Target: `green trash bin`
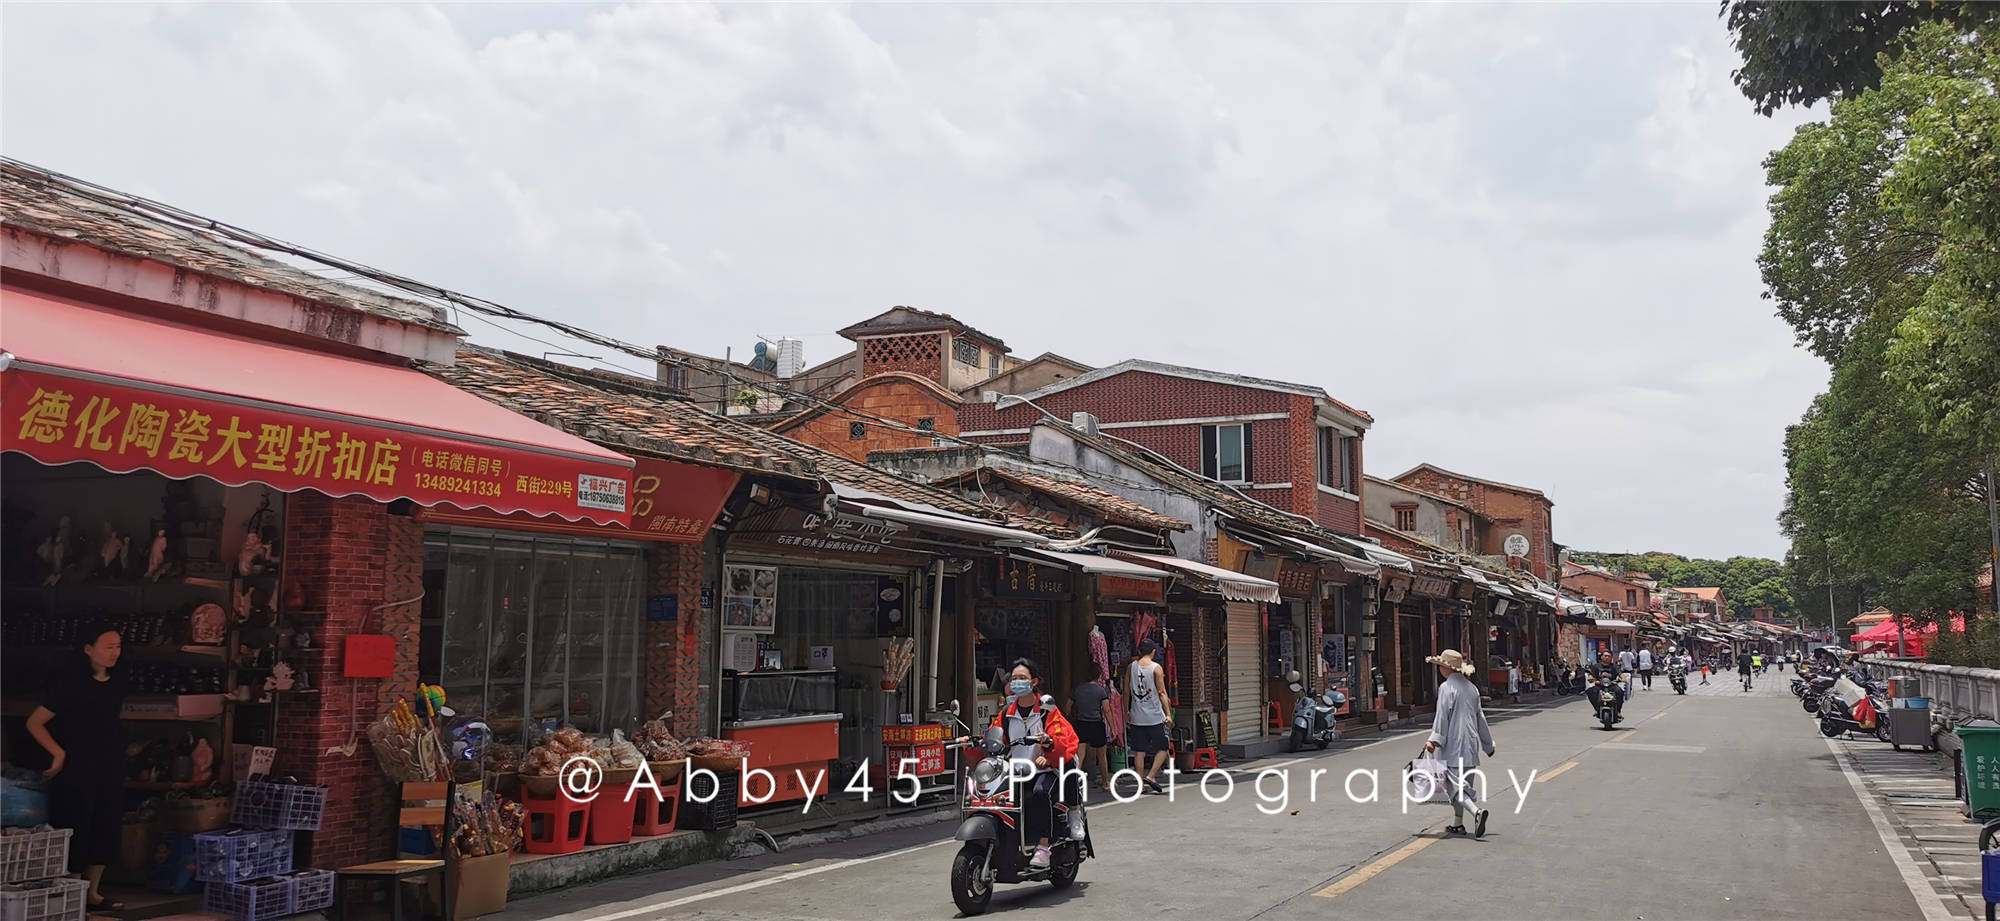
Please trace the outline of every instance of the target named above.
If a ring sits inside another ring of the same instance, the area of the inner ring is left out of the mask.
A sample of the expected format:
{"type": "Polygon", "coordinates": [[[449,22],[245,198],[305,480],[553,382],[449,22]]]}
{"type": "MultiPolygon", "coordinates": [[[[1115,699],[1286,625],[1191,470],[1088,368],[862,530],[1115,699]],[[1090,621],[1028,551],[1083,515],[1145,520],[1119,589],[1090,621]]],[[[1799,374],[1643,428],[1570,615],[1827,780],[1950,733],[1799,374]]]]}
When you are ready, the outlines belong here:
{"type": "Polygon", "coordinates": [[[1112,747],[1108,750],[1108,765],[1110,772],[1114,775],[1126,769],[1127,765],[1126,749],[1122,746],[1112,747]]]}
{"type": "Polygon", "coordinates": [[[1953,731],[1962,743],[1961,762],[1964,793],[1969,815],[1974,821],[1984,823],[2000,818],[2000,723],[1977,718],[1958,727],[1953,731]]]}

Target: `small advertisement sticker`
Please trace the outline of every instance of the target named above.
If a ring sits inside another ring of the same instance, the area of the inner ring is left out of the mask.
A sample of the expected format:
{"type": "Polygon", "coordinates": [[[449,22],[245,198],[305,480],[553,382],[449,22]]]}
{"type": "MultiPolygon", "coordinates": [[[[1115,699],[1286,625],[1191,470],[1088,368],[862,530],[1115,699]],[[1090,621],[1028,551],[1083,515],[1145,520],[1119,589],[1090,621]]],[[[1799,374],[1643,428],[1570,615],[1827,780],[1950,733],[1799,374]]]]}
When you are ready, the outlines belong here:
{"type": "Polygon", "coordinates": [[[626,508],[626,481],[614,478],[579,473],[577,481],[577,503],[579,507],[610,511],[624,512],[626,508]]]}

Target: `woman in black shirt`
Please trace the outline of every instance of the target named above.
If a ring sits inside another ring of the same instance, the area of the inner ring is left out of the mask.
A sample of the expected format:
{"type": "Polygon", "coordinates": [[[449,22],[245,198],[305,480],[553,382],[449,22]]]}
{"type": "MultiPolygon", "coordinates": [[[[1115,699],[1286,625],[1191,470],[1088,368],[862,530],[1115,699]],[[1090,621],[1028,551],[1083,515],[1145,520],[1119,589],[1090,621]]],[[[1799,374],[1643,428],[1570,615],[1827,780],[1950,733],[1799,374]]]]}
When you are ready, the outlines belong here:
{"type": "Polygon", "coordinates": [[[89,880],[89,909],[116,912],[124,905],[104,899],[100,889],[104,867],[119,853],[125,766],[125,737],[119,714],[126,691],[122,677],[115,669],[121,653],[121,637],[115,630],[97,631],[83,646],[84,662],[62,662],[52,671],[42,702],[28,718],[27,730],[53,759],[48,770],[50,824],[72,830],[69,862],[89,880]]]}

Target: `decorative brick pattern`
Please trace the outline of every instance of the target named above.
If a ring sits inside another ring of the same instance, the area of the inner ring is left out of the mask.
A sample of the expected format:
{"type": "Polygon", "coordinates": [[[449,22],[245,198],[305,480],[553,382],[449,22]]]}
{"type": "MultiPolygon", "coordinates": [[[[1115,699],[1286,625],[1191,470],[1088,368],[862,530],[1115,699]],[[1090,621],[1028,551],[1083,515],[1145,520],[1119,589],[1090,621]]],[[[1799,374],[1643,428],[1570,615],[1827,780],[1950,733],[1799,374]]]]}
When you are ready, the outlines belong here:
{"type": "Polygon", "coordinates": [[[284,577],[305,587],[309,613],[324,615],[314,637],[318,649],[299,663],[320,693],[290,697],[280,704],[277,771],[329,788],[329,798],[344,808],[329,811],[322,829],[309,837],[306,860],[314,867],[331,868],[393,856],[395,799],[389,783],[380,773],[365,737],[366,726],[400,696],[413,695],[418,680],[417,657],[423,559],[422,526],[406,517],[392,516],[385,505],[361,497],[334,498],[306,490],[289,497],[284,577]],[[340,676],[344,637],[362,632],[388,634],[396,639],[395,673],[389,680],[351,679],[340,676]],[[411,602],[376,612],[387,602],[411,602]]]}
{"type": "Polygon", "coordinates": [[[943,384],[942,351],[943,334],[932,332],[911,335],[864,339],[860,343],[864,378],[881,372],[900,371],[915,374],[943,384]]]}

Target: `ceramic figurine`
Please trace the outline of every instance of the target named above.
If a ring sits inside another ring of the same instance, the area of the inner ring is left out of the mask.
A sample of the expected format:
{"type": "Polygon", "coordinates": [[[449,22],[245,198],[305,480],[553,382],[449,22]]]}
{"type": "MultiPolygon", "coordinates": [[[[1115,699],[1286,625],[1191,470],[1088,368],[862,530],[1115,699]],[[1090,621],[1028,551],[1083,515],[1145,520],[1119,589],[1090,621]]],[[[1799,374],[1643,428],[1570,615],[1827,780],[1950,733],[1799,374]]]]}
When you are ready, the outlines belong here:
{"type": "Polygon", "coordinates": [[[271,676],[267,678],[264,686],[266,691],[284,691],[293,690],[295,683],[295,672],[291,665],[282,661],[273,664],[271,676]]]}
{"type": "Polygon", "coordinates": [[[150,581],[158,581],[166,567],[166,557],[168,542],[165,529],[158,529],[151,543],[148,556],[148,562],[145,578],[150,581]]]}
{"type": "Polygon", "coordinates": [[[45,565],[46,573],[44,585],[53,585],[60,580],[71,541],[70,520],[69,516],[61,516],[56,529],[38,548],[38,556],[45,565]]]}
{"type": "Polygon", "coordinates": [[[269,549],[260,534],[253,530],[246,534],[238,558],[238,574],[246,576],[258,574],[262,571],[263,563],[269,549]]]}
{"type": "Polygon", "coordinates": [[[252,612],[252,588],[246,585],[239,590],[232,590],[235,621],[240,624],[248,621],[252,612]]]}
{"type": "Polygon", "coordinates": [[[108,574],[123,575],[130,542],[119,535],[111,522],[107,521],[102,525],[100,538],[97,549],[101,569],[108,574]]]}
{"type": "Polygon", "coordinates": [[[225,616],[220,606],[212,603],[199,605],[190,615],[191,633],[191,643],[207,645],[217,645],[223,642],[226,629],[225,616]]]}
{"type": "Polygon", "coordinates": [[[205,784],[213,780],[215,753],[206,737],[197,741],[192,754],[192,783],[205,784]]]}

